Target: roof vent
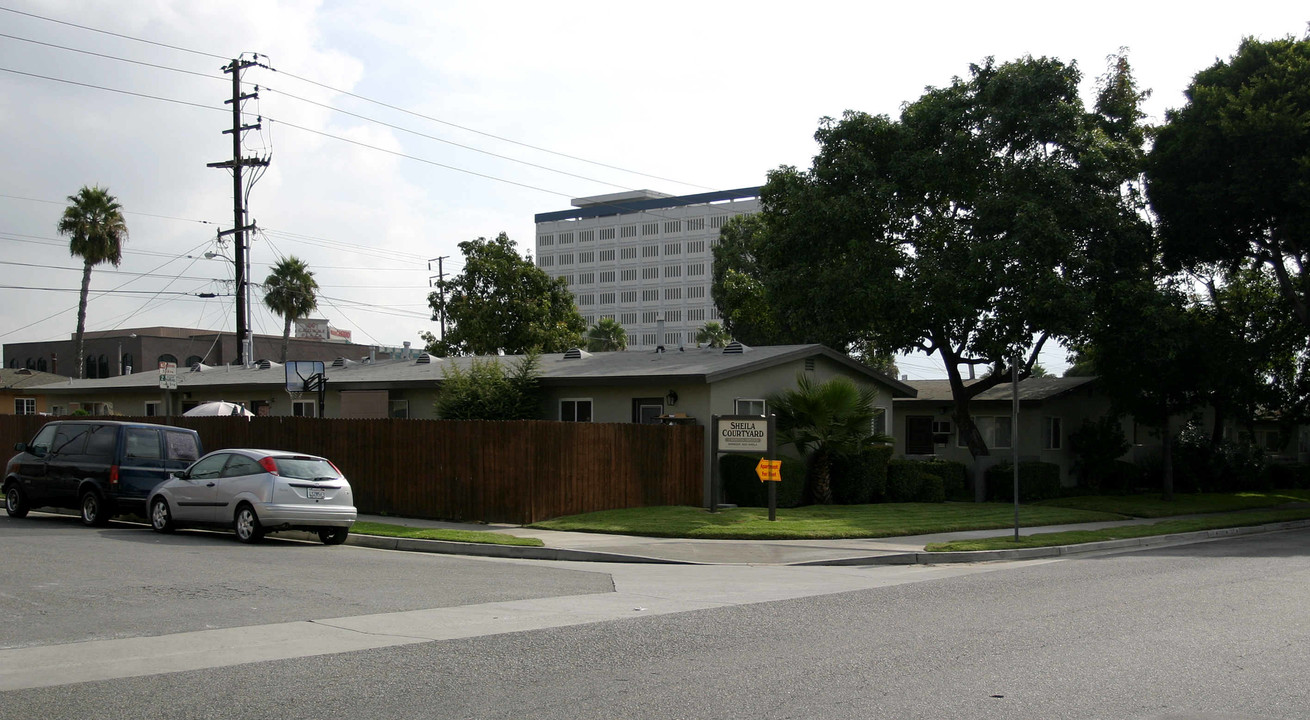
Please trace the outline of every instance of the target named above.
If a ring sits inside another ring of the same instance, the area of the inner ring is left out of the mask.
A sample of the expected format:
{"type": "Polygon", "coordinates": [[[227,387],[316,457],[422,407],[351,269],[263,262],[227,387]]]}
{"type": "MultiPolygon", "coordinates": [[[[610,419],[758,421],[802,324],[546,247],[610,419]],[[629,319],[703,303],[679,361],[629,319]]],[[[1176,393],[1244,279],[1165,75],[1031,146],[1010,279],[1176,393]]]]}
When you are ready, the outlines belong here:
{"type": "Polygon", "coordinates": [[[751,348],[738,341],[733,341],[726,345],[723,350],[723,354],[742,354],[750,350],[751,348]]]}
{"type": "Polygon", "coordinates": [[[567,360],[576,360],[584,358],[591,357],[592,354],[579,348],[571,348],[564,353],[562,359],[567,360]]]}
{"type": "Polygon", "coordinates": [[[190,372],[204,372],[213,368],[208,365],[201,363],[196,363],[190,367],[190,372]]]}
{"type": "Polygon", "coordinates": [[[440,360],[439,358],[427,353],[423,353],[418,355],[415,360],[415,364],[431,364],[440,360]]]}
{"type": "Polygon", "coordinates": [[[359,363],[344,357],[338,357],[331,363],[331,367],[345,368],[359,363]]]}
{"type": "Polygon", "coordinates": [[[265,359],[262,359],[255,362],[254,366],[260,370],[265,370],[282,367],[282,365],[265,359]]]}

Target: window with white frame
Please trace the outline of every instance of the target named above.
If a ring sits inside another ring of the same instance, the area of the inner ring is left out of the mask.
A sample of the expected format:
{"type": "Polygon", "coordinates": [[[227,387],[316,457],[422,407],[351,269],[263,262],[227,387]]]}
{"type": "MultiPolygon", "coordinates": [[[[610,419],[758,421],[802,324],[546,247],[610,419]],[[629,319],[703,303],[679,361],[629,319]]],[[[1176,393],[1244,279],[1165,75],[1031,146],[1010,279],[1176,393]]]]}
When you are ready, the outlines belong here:
{"type": "Polygon", "coordinates": [[[30,398],[18,397],[14,399],[14,413],[17,415],[36,415],[36,398],[30,398]]]}
{"type": "Polygon", "coordinates": [[[762,416],[766,415],[767,402],[763,399],[753,398],[736,398],[734,401],[734,414],[739,415],[755,415],[762,416]]]}
{"type": "Polygon", "coordinates": [[[1062,425],[1061,418],[1048,416],[1043,418],[1043,448],[1047,450],[1058,450],[1062,448],[1062,425]]]}
{"type": "Polygon", "coordinates": [[[161,401],[146,401],[144,405],[145,417],[156,417],[162,415],[161,409],[162,403],[161,401]]]}
{"type": "MultiPolygon", "coordinates": [[[[1007,449],[1011,447],[1011,416],[981,416],[972,418],[988,449],[1007,449]]],[[[962,429],[957,427],[957,447],[966,448],[967,443],[962,429]]]]}
{"type": "Polygon", "coordinates": [[[317,417],[317,400],[295,400],[292,405],[293,416],[298,417],[317,417]]]}
{"type": "Polygon", "coordinates": [[[560,401],[560,420],[566,422],[592,422],[592,399],[564,399],[560,401]]]}

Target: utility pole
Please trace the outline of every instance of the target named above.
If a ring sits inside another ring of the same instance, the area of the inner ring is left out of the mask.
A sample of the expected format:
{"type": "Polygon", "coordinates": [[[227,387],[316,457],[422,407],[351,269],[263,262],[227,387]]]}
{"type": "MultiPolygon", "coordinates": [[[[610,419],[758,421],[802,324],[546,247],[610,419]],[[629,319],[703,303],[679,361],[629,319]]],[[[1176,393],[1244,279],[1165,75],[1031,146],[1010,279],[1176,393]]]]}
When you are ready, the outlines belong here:
{"type": "Polygon", "coordinates": [[[435,277],[437,289],[440,294],[440,300],[437,315],[433,317],[433,321],[440,320],[440,337],[444,342],[446,312],[445,314],[445,294],[443,261],[450,256],[442,256],[428,261],[428,268],[430,272],[432,262],[438,263],[438,274],[434,276],[430,276],[430,284],[435,277]]]}
{"type": "Polygon", "coordinates": [[[246,225],[243,193],[242,168],[268,166],[269,160],[261,158],[242,158],[241,140],[243,132],[260,129],[261,123],[242,125],[241,108],[243,100],[258,98],[258,92],[246,94],[241,93],[241,71],[257,64],[257,60],[233,59],[230,65],[223,67],[222,72],[232,74],[232,98],[223,102],[232,106],[232,127],[221,132],[232,135],[232,159],[223,162],[207,163],[207,167],[230,169],[233,177],[234,229],[217,233],[220,237],[229,234],[235,235],[234,251],[236,310],[237,360],[242,364],[248,366],[252,360],[252,339],[249,334],[247,307],[249,286],[246,269],[246,232],[254,229],[254,224],[246,225]]]}

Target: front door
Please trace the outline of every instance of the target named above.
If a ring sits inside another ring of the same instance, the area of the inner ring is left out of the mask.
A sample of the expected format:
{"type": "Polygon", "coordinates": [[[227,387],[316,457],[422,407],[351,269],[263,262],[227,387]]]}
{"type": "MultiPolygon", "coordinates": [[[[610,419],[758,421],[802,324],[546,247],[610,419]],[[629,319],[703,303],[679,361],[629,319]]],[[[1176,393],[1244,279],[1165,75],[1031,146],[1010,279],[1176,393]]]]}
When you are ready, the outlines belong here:
{"type": "Polygon", "coordinates": [[[906,416],[906,439],[905,454],[910,455],[930,455],[934,453],[933,432],[933,416],[906,416]]]}
{"type": "Polygon", "coordinates": [[[176,506],[173,510],[176,519],[181,523],[198,522],[211,522],[215,516],[217,485],[222,470],[229,457],[227,453],[218,453],[204,457],[191,467],[188,476],[184,479],[172,484],[170,491],[176,506]]]}
{"type": "Polygon", "coordinates": [[[641,424],[658,424],[660,416],[664,414],[663,398],[655,397],[657,398],[637,398],[633,400],[633,422],[641,424]]]}

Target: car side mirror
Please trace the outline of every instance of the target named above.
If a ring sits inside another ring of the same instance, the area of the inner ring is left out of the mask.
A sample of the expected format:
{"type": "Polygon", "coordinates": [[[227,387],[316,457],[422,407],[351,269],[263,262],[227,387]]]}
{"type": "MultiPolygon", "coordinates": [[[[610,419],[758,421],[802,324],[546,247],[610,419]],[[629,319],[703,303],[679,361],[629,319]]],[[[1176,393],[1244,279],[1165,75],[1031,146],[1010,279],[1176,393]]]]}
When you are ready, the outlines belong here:
{"type": "Polygon", "coordinates": [[[14,445],[14,450],[17,452],[26,452],[26,443],[22,442],[19,442],[14,445]]]}

